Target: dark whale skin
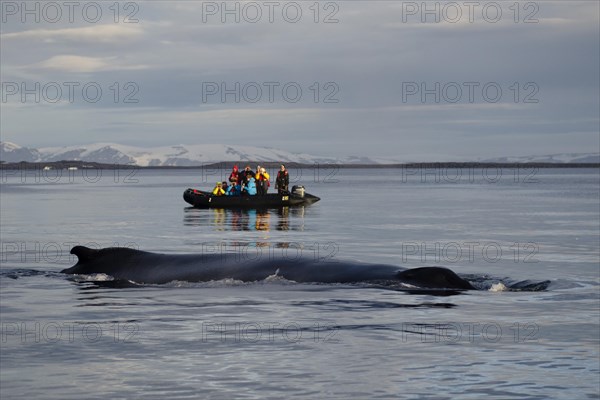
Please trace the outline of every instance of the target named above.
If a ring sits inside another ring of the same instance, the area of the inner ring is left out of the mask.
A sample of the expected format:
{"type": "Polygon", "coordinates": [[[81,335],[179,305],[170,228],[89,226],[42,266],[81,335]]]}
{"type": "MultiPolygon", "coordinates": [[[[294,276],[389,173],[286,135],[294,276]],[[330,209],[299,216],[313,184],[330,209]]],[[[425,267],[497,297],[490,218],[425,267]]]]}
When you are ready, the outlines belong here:
{"type": "Polygon", "coordinates": [[[74,246],[70,252],[78,257],[78,262],[72,267],[60,271],[67,274],[87,274],[104,273],[117,279],[149,284],[160,284],[175,281],[201,282],[232,279],[248,282],[259,281],[275,274],[289,280],[301,283],[344,283],[397,281],[425,288],[474,289],[472,285],[447,268],[439,267],[425,267],[407,270],[393,265],[375,264],[366,264],[344,261],[328,262],[307,258],[290,259],[269,257],[255,260],[241,260],[238,254],[164,254],[117,247],[98,249],[93,249],[82,246],[74,246]]]}

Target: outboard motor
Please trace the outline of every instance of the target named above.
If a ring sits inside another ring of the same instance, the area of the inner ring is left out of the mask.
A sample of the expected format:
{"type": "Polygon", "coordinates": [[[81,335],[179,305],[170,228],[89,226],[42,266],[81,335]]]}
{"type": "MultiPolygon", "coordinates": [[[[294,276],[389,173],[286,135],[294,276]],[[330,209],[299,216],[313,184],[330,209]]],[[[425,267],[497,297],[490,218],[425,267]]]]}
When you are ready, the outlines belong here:
{"type": "Polygon", "coordinates": [[[295,184],[292,188],[292,194],[293,194],[299,197],[304,197],[305,191],[305,190],[304,186],[296,185],[295,184]]]}

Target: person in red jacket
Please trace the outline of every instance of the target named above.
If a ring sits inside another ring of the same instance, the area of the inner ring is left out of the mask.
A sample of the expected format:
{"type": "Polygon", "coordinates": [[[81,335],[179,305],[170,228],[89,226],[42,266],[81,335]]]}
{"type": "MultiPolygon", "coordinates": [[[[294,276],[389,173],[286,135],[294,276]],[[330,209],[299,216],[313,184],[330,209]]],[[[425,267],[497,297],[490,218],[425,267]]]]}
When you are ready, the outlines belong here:
{"type": "Polygon", "coordinates": [[[241,183],[239,178],[240,178],[238,167],[239,166],[235,165],[234,164],[233,169],[229,177],[229,182],[230,182],[234,185],[241,183]]]}

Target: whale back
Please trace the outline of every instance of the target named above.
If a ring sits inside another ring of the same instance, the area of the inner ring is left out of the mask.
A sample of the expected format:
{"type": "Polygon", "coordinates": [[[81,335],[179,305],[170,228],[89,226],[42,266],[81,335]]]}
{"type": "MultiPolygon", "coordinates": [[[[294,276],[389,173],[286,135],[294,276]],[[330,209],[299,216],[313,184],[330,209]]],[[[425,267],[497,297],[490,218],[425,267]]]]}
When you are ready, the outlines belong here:
{"type": "Polygon", "coordinates": [[[61,273],[76,274],[84,274],[103,273],[111,275],[116,271],[119,271],[124,263],[134,266],[142,261],[143,257],[149,253],[129,248],[112,247],[100,249],[94,249],[83,246],[76,246],[71,249],[70,253],[78,257],[78,261],[73,267],[62,270],[61,273]]]}
{"type": "Polygon", "coordinates": [[[96,256],[100,251],[101,250],[93,249],[83,246],[76,246],[71,249],[70,253],[76,255],[78,258],[78,262],[84,262],[89,260],[96,256]]]}
{"type": "Polygon", "coordinates": [[[402,282],[421,287],[432,288],[464,289],[467,290],[475,289],[470,283],[449,269],[442,267],[420,267],[399,272],[396,277],[402,282]]]}
{"type": "Polygon", "coordinates": [[[439,267],[425,267],[406,270],[402,270],[395,266],[374,264],[370,265],[350,262],[324,263],[310,259],[287,260],[283,259],[268,259],[252,261],[237,260],[235,256],[204,254],[185,254],[173,255],[154,253],[127,248],[114,247],[99,249],[93,249],[83,246],[74,246],[70,252],[78,257],[78,261],[73,267],[62,270],[63,273],[87,275],[101,273],[109,275],[116,279],[129,280],[141,283],[164,283],[176,280],[194,282],[227,279],[233,279],[245,281],[260,281],[279,271],[278,275],[286,279],[298,282],[339,283],[367,282],[396,280],[423,288],[474,289],[472,285],[447,268],[439,267]]]}

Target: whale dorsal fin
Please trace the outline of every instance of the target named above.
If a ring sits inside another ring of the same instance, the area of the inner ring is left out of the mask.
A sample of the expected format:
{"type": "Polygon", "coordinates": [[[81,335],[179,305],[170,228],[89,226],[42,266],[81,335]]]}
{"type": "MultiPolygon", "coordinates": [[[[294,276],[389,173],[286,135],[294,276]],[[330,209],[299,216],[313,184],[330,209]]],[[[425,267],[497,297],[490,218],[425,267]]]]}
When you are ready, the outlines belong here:
{"type": "Polygon", "coordinates": [[[93,249],[83,246],[76,246],[71,249],[70,253],[76,255],[78,258],[78,262],[84,262],[89,260],[96,256],[99,251],[100,250],[94,249],[93,249]]]}

